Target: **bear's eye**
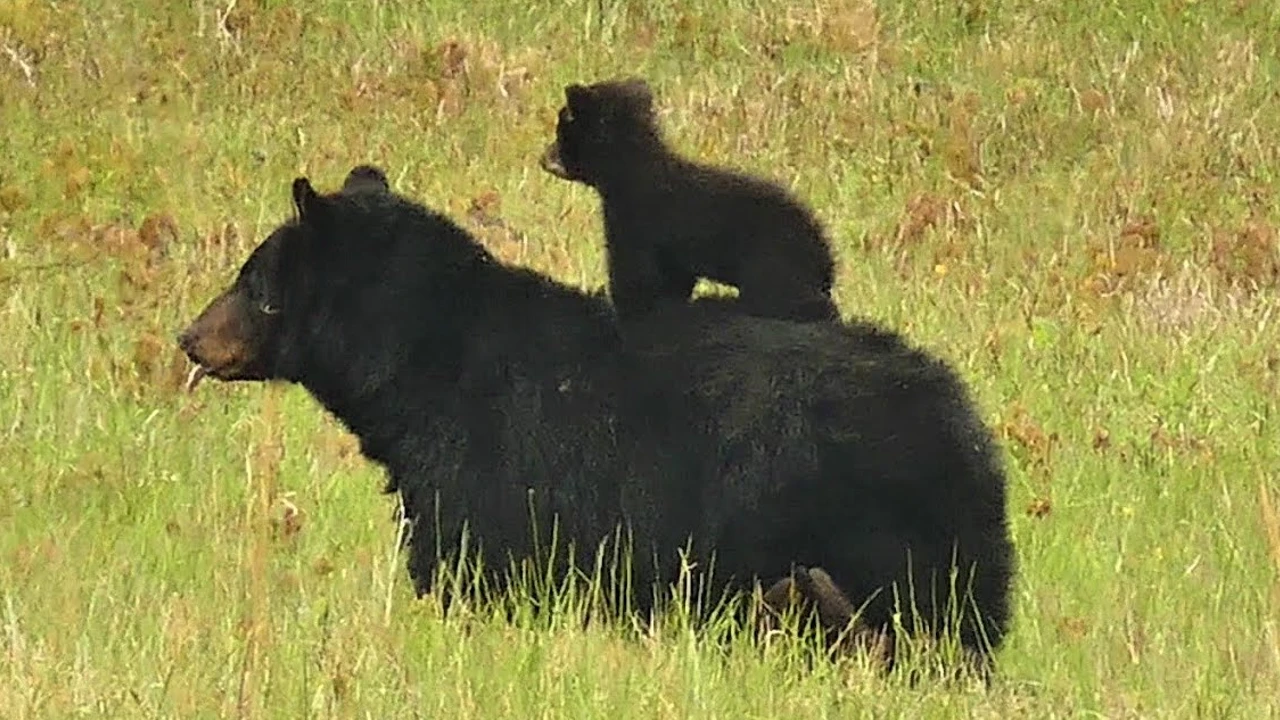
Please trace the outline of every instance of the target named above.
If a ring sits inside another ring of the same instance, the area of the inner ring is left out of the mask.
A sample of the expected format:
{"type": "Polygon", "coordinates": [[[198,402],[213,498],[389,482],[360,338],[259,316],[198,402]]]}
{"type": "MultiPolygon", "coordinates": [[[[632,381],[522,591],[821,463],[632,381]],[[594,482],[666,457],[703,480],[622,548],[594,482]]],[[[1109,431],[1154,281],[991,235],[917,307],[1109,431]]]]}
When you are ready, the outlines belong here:
{"type": "Polygon", "coordinates": [[[273,315],[278,313],[279,309],[268,301],[263,301],[259,306],[259,311],[266,315],[273,315]]]}

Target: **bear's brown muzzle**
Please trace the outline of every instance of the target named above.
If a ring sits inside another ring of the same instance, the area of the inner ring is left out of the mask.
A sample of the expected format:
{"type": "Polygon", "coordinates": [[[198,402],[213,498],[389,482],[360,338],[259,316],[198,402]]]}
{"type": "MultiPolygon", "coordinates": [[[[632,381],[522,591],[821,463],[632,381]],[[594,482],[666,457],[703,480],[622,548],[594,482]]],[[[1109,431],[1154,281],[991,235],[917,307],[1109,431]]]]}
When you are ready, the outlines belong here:
{"type": "Polygon", "coordinates": [[[205,376],[212,376],[223,381],[239,379],[256,360],[256,354],[253,349],[251,326],[247,316],[247,303],[235,290],[224,293],[217,298],[185,329],[177,335],[176,341],[180,348],[194,364],[186,383],[187,392],[193,391],[205,376]]]}

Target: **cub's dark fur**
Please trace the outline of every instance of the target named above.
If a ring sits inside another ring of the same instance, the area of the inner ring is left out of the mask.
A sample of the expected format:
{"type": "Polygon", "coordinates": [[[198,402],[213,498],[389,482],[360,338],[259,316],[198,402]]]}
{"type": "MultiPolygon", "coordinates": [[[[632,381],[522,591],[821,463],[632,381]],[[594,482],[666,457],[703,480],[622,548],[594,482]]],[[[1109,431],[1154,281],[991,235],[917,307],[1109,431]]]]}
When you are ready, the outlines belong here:
{"type": "Polygon", "coordinates": [[[558,177],[592,186],[598,193],[603,207],[611,296],[621,315],[628,318],[646,313],[660,300],[688,301],[699,276],[736,286],[746,313],[795,320],[832,320],[840,316],[831,296],[835,266],[824,230],[811,211],[776,183],[742,173],[693,162],[678,155],[666,146],[654,115],[651,91],[643,80],[631,79],[565,87],[566,102],[560,109],[555,139],[541,156],[541,167],[558,177]]]}

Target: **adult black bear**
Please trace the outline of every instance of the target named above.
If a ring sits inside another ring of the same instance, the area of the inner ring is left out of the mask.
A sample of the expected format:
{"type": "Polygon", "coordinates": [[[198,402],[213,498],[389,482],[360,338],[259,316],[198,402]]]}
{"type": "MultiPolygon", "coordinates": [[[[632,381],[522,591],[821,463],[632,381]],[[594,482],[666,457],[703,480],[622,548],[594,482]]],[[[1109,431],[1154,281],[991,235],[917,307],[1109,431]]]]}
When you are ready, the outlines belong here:
{"type": "Polygon", "coordinates": [[[542,155],[540,165],[555,176],[595,187],[602,201],[611,296],[624,320],[647,312],[660,300],[688,301],[699,275],[737,287],[744,311],[754,315],[797,320],[838,320],[839,312],[831,298],[834,264],[825,231],[812,213],[780,185],[756,177],[687,160],[667,148],[654,116],[651,91],[643,80],[631,79],[565,87],[566,102],[559,112],[555,138],[542,155]]]}
{"type": "Polygon", "coordinates": [[[620,528],[632,541],[631,608],[654,610],[654,589],[677,580],[685,549],[712,589],[745,590],[790,574],[796,565],[817,569],[796,586],[838,586],[872,631],[890,633],[897,600],[908,629],[917,615],[934,634],[956,626],[946,610],[952,604],[963,644],[981,656],[1001,643],[1007,629],[1014,560],[1005,514],[1005,480],[993,442],[951,369],[887,331],[863,324],[799,323],[752,317],[713,301],[664,305],[633,325],[624,342],[610,304],[531,271],[499,263],[454,222],[394,192],[318,194],[304,177],[292,186],[297,216],[275,229],[250,255],[235,280],[179,335],[179,345],[195,364],[192,387],[205,375],[225,381],[283,380],[301,384],[359,438],[364,455],[385,466],[413,527],[408,565],[418,593],[428,592],[439,560],[455,556],[465,522],[468,540],[499,585],[510,559],[531,558],[555,521],[578,569],[593,567],[596,550],[620,528]]]}

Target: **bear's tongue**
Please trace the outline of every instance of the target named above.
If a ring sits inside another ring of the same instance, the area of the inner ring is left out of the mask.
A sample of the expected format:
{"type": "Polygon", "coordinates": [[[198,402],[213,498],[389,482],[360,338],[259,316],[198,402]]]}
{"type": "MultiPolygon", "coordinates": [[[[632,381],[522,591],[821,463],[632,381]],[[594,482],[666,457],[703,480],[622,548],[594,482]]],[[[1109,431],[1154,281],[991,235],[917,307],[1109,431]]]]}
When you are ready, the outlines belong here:
{"type": "Polygon", "coordinates": [[[189,393],[194,391],[197,385],[210,373],[203,365],[195,365],[190,372],[185,383],[185,390],[189,393]]]}

